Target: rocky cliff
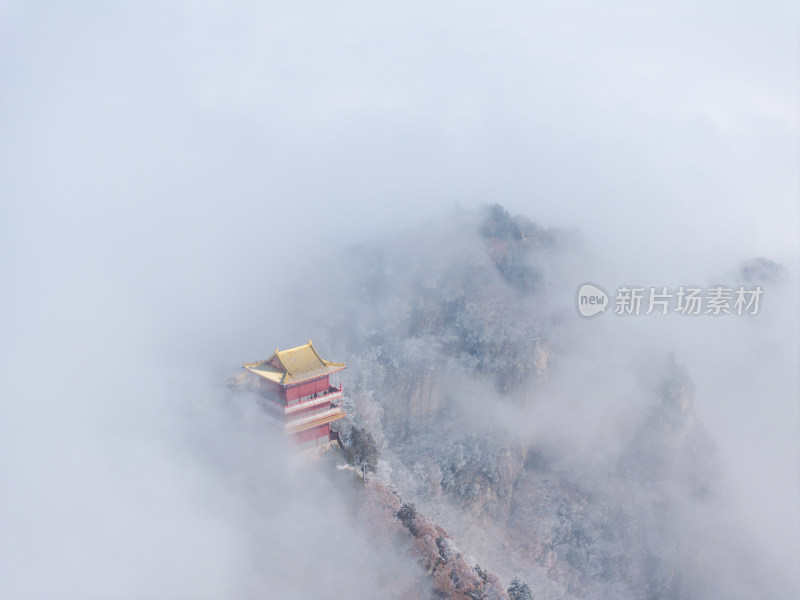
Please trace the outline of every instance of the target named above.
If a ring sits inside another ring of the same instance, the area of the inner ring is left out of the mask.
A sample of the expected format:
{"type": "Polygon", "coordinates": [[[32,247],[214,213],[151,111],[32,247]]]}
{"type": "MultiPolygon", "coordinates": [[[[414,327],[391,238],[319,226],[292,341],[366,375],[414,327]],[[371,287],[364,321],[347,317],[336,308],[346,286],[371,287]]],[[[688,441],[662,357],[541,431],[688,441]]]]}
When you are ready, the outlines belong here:
{"type": "Polygon", "coordinates": [[[336,355],[349,356],[348,413],[377,438],[391,474],[388,485],[409,501],[452,534],[456,544],[507,583],[517,575],[530,582],[540,598],[681,598],[700,590],[710,548],[707,542],[685,532],[697,515],[719,504],[714,445],[694,414],[692,382],[673,357],[610,345],[598,351],[599,368],[584,370],[572,344],[579,335],[571,326],[560,298],[571,280],[564,266],[578,249],[573,237],[546,229],[493,205],[480,215],[464,214],[408,236],[353,248],[344,261],[347,267],[333,312],[325,307],[330,345],[340,344],[336,355]],[[588,400],[573,390],[592,392],[588,400]]]}

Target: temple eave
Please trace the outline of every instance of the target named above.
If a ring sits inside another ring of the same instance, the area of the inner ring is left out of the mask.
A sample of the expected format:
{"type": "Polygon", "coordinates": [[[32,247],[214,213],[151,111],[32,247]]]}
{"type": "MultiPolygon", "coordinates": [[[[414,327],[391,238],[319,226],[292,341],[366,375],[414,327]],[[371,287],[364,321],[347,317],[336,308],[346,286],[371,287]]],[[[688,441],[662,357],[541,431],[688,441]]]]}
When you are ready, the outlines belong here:
{"type": "Polygon", "coordinates": [[[313,373],[303,374],[301,378],[295,378],[290,374],[274,371],[265,370],[258,367],[263,367],[262,363],[256,364],[245,364],[243,368],[247,371],[261,378],[277,383],[285,388],[330,375],[340,371],[346,368],[346,366],[330,365],[325,368],[313,373]]]}
{"type": "Polygon", "coordinates": [[[330,423],[346,417],[346,414],[342,411],[338,411],[337,413],[323,417],[320,419],[301,424],[293,425],[287,423],[285,430],[289,433],[298,433],[312,428],[330,423]]]}

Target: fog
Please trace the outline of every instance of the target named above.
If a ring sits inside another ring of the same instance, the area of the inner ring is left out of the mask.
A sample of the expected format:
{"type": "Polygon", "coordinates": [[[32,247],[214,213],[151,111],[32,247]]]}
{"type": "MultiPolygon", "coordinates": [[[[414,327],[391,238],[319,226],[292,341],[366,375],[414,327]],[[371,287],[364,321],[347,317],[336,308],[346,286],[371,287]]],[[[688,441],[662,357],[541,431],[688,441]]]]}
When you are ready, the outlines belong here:
{"type": "MultiPolygon", "coordinates": [[[[791,597],[796,586],[797,534],[797,352],[795,307],[797,294],[794,283],[771,281],[769,311],[755,316],[619,316],[612,313],[587,321],[575,311],[575,283],[591,272],[593,281],[613,281],[615,272],[584,253],[566,248],[533,251],[532,265],[545,264],[544,289],[526,296],[506,285],[487,252],[474,215],[460,213],[443,222],[357,248],[342,257],[345,273],[335,299],[314,313],[350,358],[357,420],[374,431],[393,470],[392,483],[453,534],[463,550],[508,580],[522,573],[542,597],[640,597],[609,563],[621,555],[635,587],[637,563],[665,560],[666,572],[654,567],[647,589],[656,597],[791,597]],[[514,528],[532,544],[554,544],[567,553],[588,552],[586,565],[603,583],[599,588],[553,588],[546,568],[519,560],[514,528]],[[548,515],[565,507],[576,512],[560,527],[579,536],[572,547],[546,529],[548,515]],[[510,475],[522,460],[516,442],[529,451],[522,476],[510,475]],[[679,591],[658,588],[658,580],[680,577],[679,591]],[[509,379],[523,382],[501,394],[509,379]]],[[[740,274],[727,274],[731,286],[742,280],[740,274]]]]}
{"type": "MultiPolygon", "coordinates": [[[[429,242],[407,261],[421,273],[454,216],[492,202],[580,237],[584,249],[547,302],[574,313],[574,289],[591,280],[611,291],[620,285],[669,286],[734,282],[739,261],[763,255],[787,266],[788,282],[765,289],[763,314],[749,318],[602,318],[572,324],[569,341],[612,340],[617,347],[672,351],[694,380],[697,417],[717,444],[733,519],[782,589],[797,590],[800,552],[797,346],[798,188],[798,7],[792,3],[674,3],[667,7],[510,2],[380,5],[356,1],[330,7],[311,3],[36,3],[0,2],[0,542],[0,596],[15,598],[60,597],[312,597],[328,585],[351,597],[374,598],[390,578],[414,582],[420,573],[400,551],[373,548],[340,491],[293,458],[244,401],[230,406],[223,383],[243,363],[320,336],[334,347],[336,330],[318,325],[327,305],[320,283],[309,285],[303,274],[324,272],[337,283],[361,276],[345,270],[344,249],[421,235],[429,242]]],[[[625,412],[624,393],[640,384],[618,374],[604,379],[607,356],[593,365],[588,349],[560,366],[582,365],[587,376],[572,386],[554,376],[549,403],[532,412],[583,458],[614,437],[591,423],[619,412],[582,413],[594,380],[610,406],[625,412]]],[[[367,319],[372,307],[356,305],[347,313],[367,319]]]]}

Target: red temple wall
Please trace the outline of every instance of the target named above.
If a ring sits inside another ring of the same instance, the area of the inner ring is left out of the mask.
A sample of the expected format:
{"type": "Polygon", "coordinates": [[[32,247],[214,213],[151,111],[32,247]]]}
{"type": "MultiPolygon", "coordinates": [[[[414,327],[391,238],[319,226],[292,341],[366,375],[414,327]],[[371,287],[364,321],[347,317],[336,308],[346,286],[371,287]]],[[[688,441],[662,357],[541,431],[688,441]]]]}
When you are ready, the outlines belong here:
{"type": "Polygon", "coordinates": [[[329,386],[327,374],[326,376],[313,380],[302,383],[298,385],[286,388],[286,393],[285,397],[287,401],[293,400],[327,390],[329,386]]]}
{"type": "Polygon", "coordinates": [[[300,432],[294,435],[295,442],[302,444],[303,443],[312,441],[319,438],[328,436],[330,433],[330,424],[325,424],[325,425],[300,432]]]}
{"type": "Polygon", "coordinates": [[[296,434],[294,438],[297,443],[303,443],[312,440],[316,438],[316,429],[311,429],[309,430],[302,431],[296,434]]]}

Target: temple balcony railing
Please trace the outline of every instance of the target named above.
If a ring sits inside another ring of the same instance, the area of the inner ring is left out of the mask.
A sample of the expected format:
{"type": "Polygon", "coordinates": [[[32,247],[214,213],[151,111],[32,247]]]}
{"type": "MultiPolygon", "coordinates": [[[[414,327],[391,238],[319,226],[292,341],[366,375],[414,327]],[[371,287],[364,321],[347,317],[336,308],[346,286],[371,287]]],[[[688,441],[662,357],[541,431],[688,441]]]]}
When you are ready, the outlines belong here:
{"type": "Polygon", "coordinates": [[[291,419],[286,422],[284,428],[288,432],[296,432],[301,431],[310,427],[321,425],[337,420],[346,416],[340,406],[334,406],[329,409],[310,415],[291,419]]]}
{"type": "Polygon", "coordinates": [[[320,426],[346,417],[346,413],[338,406],[334,406],[314,414],[296,418],[289,421],[284,420],[284,418],[276,413],[265,413],[266,420],[272,425],[288,433],[296,433],[314,427],[320,426]]]}
{"type": "Polygon", "coordinates": [[[322,405],[329,402],[334,403],[342,399],[343,393],[343,387],[336,388],[331,385],[325,392],[317,392],[314,396],[290,405],[286,405],[282,402],[273,398],[262,396],[261,399],[264,405],[276,412],[285,415],[291,415],[305,410],[312,407],[322,405]]]}

